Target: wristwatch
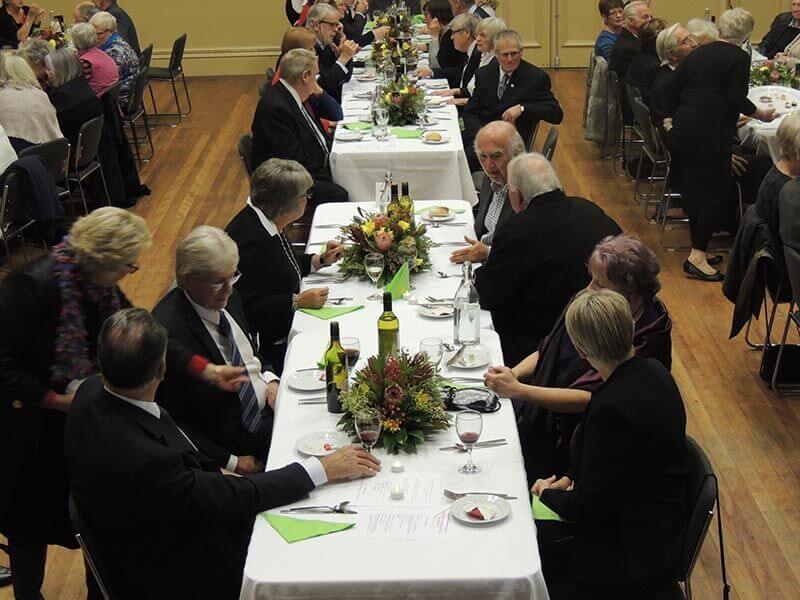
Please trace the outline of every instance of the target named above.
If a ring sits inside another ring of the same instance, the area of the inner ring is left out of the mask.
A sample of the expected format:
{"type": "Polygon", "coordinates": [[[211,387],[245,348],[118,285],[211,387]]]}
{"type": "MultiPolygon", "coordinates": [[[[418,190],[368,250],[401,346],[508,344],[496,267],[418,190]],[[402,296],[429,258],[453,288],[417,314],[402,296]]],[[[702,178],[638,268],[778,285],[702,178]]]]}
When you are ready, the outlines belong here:
{"type": "Polygon", "coordinates": [[[293,294],[292,296],[292,300],[291,307],[292,311],[296,311],[298,308],[298,303],[299,295],[297,294],[293,294]]]}

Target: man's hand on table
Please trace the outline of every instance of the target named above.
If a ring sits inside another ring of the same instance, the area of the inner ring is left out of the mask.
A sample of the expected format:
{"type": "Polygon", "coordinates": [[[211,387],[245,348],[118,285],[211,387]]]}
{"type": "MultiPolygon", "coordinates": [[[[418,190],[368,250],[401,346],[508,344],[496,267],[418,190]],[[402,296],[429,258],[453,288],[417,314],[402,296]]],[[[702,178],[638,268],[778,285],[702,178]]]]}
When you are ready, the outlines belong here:
{"type": "Polygon", "coordinates": [[[387,37],[390,31],[390,27],[386,26],[381,26],[383,27],[378,27],[373,30],[373,33],[376,40],[382,40],[387,37]]]}
{"type": "Polygon", "coordinates": [[[761,109],[760,107],[752,116],[757,119],[763,122],[768,123],[773,121],[777,117],[776,113],[775,108],[761,109]]]}
{"type": "Polygon", "coordinates": [[[237,464],[235,469],[235,473],[242,475],[262,473],[265,469],[265,464],[252,456],[239,456],[237,459],[237,464]]]}
{"type": "Polygon", "coordinates": [[[457,250],[452,253],[450,258],[451,262],[458,264],[468,261],[473,263],[480,262],[485,262],[489,255],[489,247],[484,243],[466,236],[464,237],[465,241],[470,244],[470,247],[463,249],[457,250]]]}
{"type": "Polygon", "coordinates": [[[430,68],[426,67],[421,67],[416,70],[416,76],[421,79],[428,78],[432,77],[433,72],[430,68]]]}
{"type": "Polygon", "coordinates": [[[328,481],[334,481],[375,476],[381,469],[381,463],[375,456],[367,452],[359,445],[353,445],[342,448],[330,455],[319,459],[326,473],[328,481]]]}
{"type": "Polygon", "coordinates": [[[522,115],[523,111],[522,106],[518,104],[506,110],[502,115],[502,119],[513,124],[522,115]]]}

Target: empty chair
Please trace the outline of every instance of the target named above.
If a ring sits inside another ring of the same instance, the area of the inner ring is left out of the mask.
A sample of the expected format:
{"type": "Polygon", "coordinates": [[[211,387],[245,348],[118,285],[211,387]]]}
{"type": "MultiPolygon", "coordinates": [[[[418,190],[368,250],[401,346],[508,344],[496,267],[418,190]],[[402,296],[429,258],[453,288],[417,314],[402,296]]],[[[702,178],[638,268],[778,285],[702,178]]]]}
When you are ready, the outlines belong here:
{"type": "Polygon", "coordinates": [[[50,172],[57,189],[60,199],[69,199],[69,192],[66,181],[69,166],[70,148],[70,144],[66,138],[60,138],[55,140],[26,148],[19,153],[19,159],[28,156],[40,156],[50,172]]]}
{"type": "Polygon", "coordinates": [[[177,117],[177,122],[172,125],[176,125],[181,122],[182,118],[189,115],[192,107],[187,84],[182,67],[182,63],[187,39],[187,34],[184,33],[175,40],[171,53],[169,63],[167,67],[151,67],[149,75],[151,81],[167,81],[171,84],[176,107],[176,113],[160,113],[156,110],[155,115],[158,120],[156,124],[160,124],[160,117],[177,117]],[[179,77],[182,81],[188,107],[186,113],[181,106],[177,89],[176,82],[179,77]]]}
{"type": "Polygon", "coordinates": [[[557,127],[551,126],[548,132],[547,136],[543,145],[541,153],[550,161],[552,161],[557,145],[559,137],[559,131],[557,127]]]}
{"type": "Polygon", "coordinates": [[[77,185],[86,214],[89,212],[85,193],[83,187],[83,182],[94,173],[99,171],[108,204],[110,205],[111,201],[101,164],[98,159],[98,150],[103,129],[103,117],[99,116],[83,124],[79,132],[76,148],[70,166],[70,171],[67,178],[67,183],[73,183],[77,185]]]}
{"type": "Polygon", "coordinates": [[[143,97],[144,91],[148,84],[148,68],[143,68],[137,75],[134,81],[127,107],[123,118],[124,124],[130,128],[133,140],[132,140],[138,164],[141,166],[144,160],[149,160],[154,154],[154,148],[148,118],[144,108],[143,97]],[[150,150],[150,155],[143,160],[139,147],[148,143],[150,150]],[[144,126],[145,135],[144,139],[140,139],[136,124],[141,119],[144,126]]]}
{"type": "Polygon", "coordinates": [[[34,226],[36,222],[28,216],[25,208],[21,177],[15,173],[9,173],[4,180],[0,200],[0,237],[9,260],[9,264],[13,269],[14,263],[9,242],[16,237],[21,238],[24,259],[27,263],[27,256],[24,235],[25,231],[34,226]]]}
{"type": "Polygon", "coordinates": [[[74,497],[70,494],[68,504],[70,520],[75,532],[75,537],[81,548],[86,564],[91,571],[100,592],[105,600],[110,600],[116,596],[111,594],[109,573],[101,554],[98,549],[96,539],[87,523],[84,515],[75,501],[74,497]]]}
{"type": "Polygon", "coordinates": [[[238,153],[244,170],[248,179],[251,177],[255,167],[253,164],[253,141],[251,133],[246,133],[239,138],[237,145],[238,153]]]}
{"type": "Polygon", "coordinates": [[[638,166],[634,184],[634,198],[644,205],[645,218],[650,219],[649,208],[652,204],[656,206],[656,218],[668,191],[668,187],[671,165],[668,154],[660,142],[660,136],[652,124],[650,109],[644,103],[640,96],[631,98],[631,104],[634,114],[637,132],[642,139],[642,143],[638,166]],[[643,177],[643,166],[647,159],[653,165],[646,177],[648,184],[646,193],[640,190],[643,177]]]}

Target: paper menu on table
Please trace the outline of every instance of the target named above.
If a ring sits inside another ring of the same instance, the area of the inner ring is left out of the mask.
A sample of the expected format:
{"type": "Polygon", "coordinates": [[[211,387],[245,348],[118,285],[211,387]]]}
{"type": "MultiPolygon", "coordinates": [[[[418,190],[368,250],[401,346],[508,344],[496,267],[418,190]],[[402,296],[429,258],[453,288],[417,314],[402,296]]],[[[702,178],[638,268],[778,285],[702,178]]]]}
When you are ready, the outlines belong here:
{"type": "Polygon", "coordinates": [[[449,514],[450,510],[449,506],[436,508],[430,507],[382,507],[364,516],[363,522],[359,519],[359,524],[353,531],[356,536],[406,539],[437,539],[446,534],[450,523],[449,514]]]}

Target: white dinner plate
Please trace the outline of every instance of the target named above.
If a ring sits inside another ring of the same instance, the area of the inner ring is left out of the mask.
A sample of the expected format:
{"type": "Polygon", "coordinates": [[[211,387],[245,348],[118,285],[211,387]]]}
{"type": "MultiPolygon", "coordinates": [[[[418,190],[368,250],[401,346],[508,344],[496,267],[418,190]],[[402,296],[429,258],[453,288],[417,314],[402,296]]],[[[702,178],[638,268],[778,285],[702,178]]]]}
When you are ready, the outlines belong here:
{"type": "Polygon", "coordinates": [[[470,525],[491,525],[502,521],[508,517],[511,513],[511,507],[507,500],[493,495],[468,495],[453,502],[451,506],[451,514],[453,518],[462,523],[470,525]],[[491,513],[491,518],[483,520],[473,517],[467,513],[477,506],[484,514],[491,513]]]}
{"type": "Polygon", "coordinates": [[[428,107],[434,108],[438,108],[444,106],[446,102],[446,100],[440,96],[430,96],[425,99],[425,102],[428,107]]]}
{"type": "Polygon", "coordinates": [[[376,81],[376,77],[372,76],[363,75],[354,76],[356,80],[362,82],[371,82],[376,81]]]}
{"type": "Polygon", "coordinates": [[[458,360],[448,366],[453,368],[466,369],[475,369],[483,367],[489,364],[490,360],[490,356],[487,351],[478,347],[474,347],[465,349],[458,360]]]}
{"type": "Polygon", "coordinates": [[[316,391],[321,391],[326,389],[325,375],[323,370],[318,369],[314,370],[306,370],[294,372],[286,379],[290,388],[299,391],[309,392],[316,391]]]}
{"type": "Polygon", "coordinates": [[[795,112],[800,111],[800,91],[795,89],[781,86],[759,86],[750,89],[748,93],[748,98],[759,108],[765,109],[774,108],[777,115],[783,115],[795,112]]]}
{"type": "Polygon", "coordinates": [[[336,132],[335,139],[339,141],[360,141],[363,137],[362,132],[358,131],[351,131],[343,128],[342,130],[336,132]]]}
{"type": "Polygon", "coordinates": [[[424,136],[421,138],[423,143],[429,145],[439,145],[446,144],[450,142],[450,137],[443,134],[442,139],[438,140],[427,140],[424,136]]]}
{"type": "Polygon", "coordinates": [[[418,312],[419,315],[424,317],[436,319],[442,319],[451,318],[454,313],[454,307],[441,306],[443,307],[421,307],[418,312]]]}
{"type": "Polygon", "coordinates": [[[429,34],[419,34],[415,35],[416,39],[419,43],[428,43],[432,40],[432,36],[429,34]]]}
{"type": "Polygon", "coordinates": [[[449,83],[445,81],[427,81],[424,86],[431,89],[448,89],[449,83]]]}
{"type": "Polygon", "coordinates": [[[439,216],[431,215],[429,210],[424,212],[422,216],[424,220],[435,222],[444,222],[452,220],[455,218],[455,214],[452,210],[447,216],[439,216]]]}
{"type": "Polygon", "coordinates": [[[318,457],[327,456],[339,449],[351,444],[350,437],[343,432],[337,431],[325,431],[323,432],[315,432],[301,437],[296,444],[296,450],[300,453],[309,456],[314,456],[318,457]]]}

